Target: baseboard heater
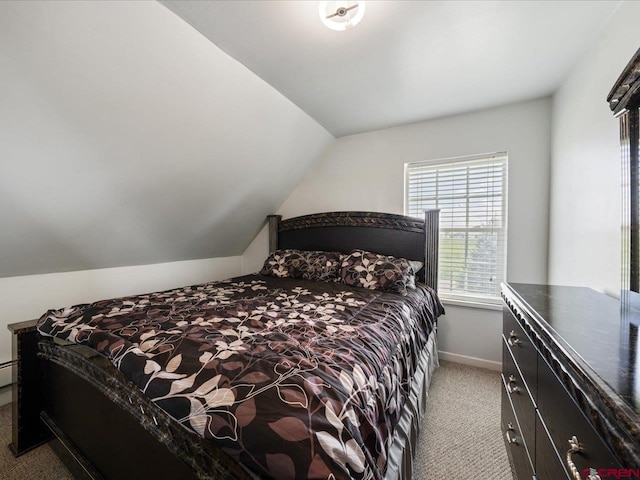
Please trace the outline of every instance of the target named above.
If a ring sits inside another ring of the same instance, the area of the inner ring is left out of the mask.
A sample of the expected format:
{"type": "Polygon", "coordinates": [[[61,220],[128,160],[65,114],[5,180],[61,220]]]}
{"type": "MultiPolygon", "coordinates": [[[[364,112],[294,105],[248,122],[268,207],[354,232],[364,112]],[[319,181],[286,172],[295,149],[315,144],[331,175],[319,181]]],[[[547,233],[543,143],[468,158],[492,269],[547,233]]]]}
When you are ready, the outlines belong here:
{"type": "Polygon", "coordinates": [[[12,373],[12,368],[16,363],[16,361],[8,361],[6,362],[0,363],[0,390],[10,386],[13,384],[12,373]]]}

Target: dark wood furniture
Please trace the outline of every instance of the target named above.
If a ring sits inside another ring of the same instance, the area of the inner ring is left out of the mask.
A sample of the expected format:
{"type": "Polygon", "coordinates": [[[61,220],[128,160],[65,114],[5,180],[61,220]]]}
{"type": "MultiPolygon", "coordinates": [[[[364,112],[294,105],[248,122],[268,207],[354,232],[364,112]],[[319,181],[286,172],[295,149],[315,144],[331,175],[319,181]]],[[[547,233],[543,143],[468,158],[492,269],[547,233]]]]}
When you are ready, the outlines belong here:
{"type": "Polygon", "coordinates": [[[269,250],[294,248],[304,250],[336,251],[349,254],[355,248],[393,256],[422,261],[425,265],[417,274],[419,280],[437,291],[438,257],[439,235],[435,232],[439,232],[439,210],[426,210],[424,220],[412,217],[376,212],[336,212],[313,214],[284,220],[278,215],[269,215],[269,250]]]}
{"type": "MultiPolygon", "coordinates": [[[[89,348],[45,339],[38,336],[34,320],[8,326],[14,335],[13,359],[17,361],[17,373],[13,415],[14,426],[12,448],[14,454],[19,455],[54,437],[56,452],[69,467],[76,478],[107,479],[133,478],[140,479],[177,478],[182,479],[244,479],[253,477],[210,443],[175,422],[128,381],[104,358],[89,348]]],[[[270,247],[278,245],[288,248],[347,251],[357,247],[388,255],[404,256],[410,259],[431,262],[421,273],[436,287],[437,257],[438,233],[438,211],[425,212],[425,220],[397,215],[362,212],[338,212],[313,215],[281,221],[279,216],[270,216],[270,247]]],[[[415,427],[417,420],[413,412],[406,411],[412,417],[405,423],[415,427]]],[[[420,378],[415,383],[419,392],[428,380],[420,378]]],[[[411,437],[417,435],[415,428],[405,435],[411,437]]],[[[401,463],[406,463],[406,453],[402,452],[401,463]]]]}
{"type": "Polygon", "coordinates": [[[627,324],[628,317],[620,314],[620,302],[587,288],[512,283],[503,285],[504,310],[503,315],[502,430],[515,478],[532,480],[598,479],[597,472],[606,477],[606,471],[620,472],[640,468],[640,381],[635,362],[638,346],[637,326],[627,324]]]}
{"type": "Polygon", "coordinates": [[[12,442],[9,447],[14,455],[18,456],[51,439],[52,434],[41,421],[39,417],[43,387],[41,380],[42,368],[42,360],[32,353],[37,351],[37,337],[35,333],[36,320],[31,320],[9,325],[8,327],[12,334],[12,352],[13,358],[16,362],[12,372],[12,382],[14,386],[12,390],[12,442]]]}
{"type": "Polygon", "coordinates": [[[640,322],[640,182],[640,48],[622,72],[607,97],[611,110],[620,120],[623,207],[622,230],[622,293],[620,302],[585,288],[518,284],[503,285],[504,311],[503,325],[502,426],[514,476],[519,479],[600,479],[599,470],[603,476],[618,478],[640,477],[640,465],[640,368],[638,346],[638,326],[640,322]]]}
{"type": "Polygon", "coordinates": [[[607,97],[607,101],[614,115],[619,118],[622,162],[622,235],[622,250],[623,254],[622,267],[623,291],[640,292],[640,49],[638,49],[615,83],[607,97]]]}

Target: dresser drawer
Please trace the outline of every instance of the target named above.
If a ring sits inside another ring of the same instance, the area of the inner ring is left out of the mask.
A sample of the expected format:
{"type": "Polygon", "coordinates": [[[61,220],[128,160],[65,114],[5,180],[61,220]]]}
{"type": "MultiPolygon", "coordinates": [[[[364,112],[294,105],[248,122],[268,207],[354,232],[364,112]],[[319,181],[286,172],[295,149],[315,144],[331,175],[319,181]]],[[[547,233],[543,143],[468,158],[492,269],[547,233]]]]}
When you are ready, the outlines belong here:
{"type": "Polygon", "coordinates": [[[523,377],[529,388],[535,405],[537,401],[537,365],[536,361],[537,355],[537,351],[528,335],[526,333],[511,311],[505,308],[503,311],[503,333],[504,339],[523,377]]]}
{"type": "Polygon", "coordinates": [[[501,416],[502,420],[502,432],[511,466],[517,480],[531,480],[533,477],[533,469],[526,445],[520,432],[520,428],[507,392],[506,387],[503,380],[502,391],[502,412],[501,416]]]}
{"type": "Polygon", "coordinates": [[[538,413],[536,416],[536,436],[535,455],[536,461],[535,466],[536,476],[537,480],[560,480],[571,479],[565,466],[566,462],[559,455],[552,443],[545,425],[538,413]]]}
{"type": "Polygon", "coordinates": [[[543,357],[539,356],[538,361],[538,406],[540,416],[543,420],[552,443],[559,455],[564,459],[570,447],[569,441],[575,436],[582,447],[580,452],[573,455],[573,461],[580,472],[589,467],[598,469],[605,468],[621,468],[613,455],[590,423],[577,404],[571,397],[560,380],[543,357]]]}
{"type": "MultiPolygon", "coordinates": [[[[521,428],[521,432],[527,444],[533,446],[535,439],[535,407],[528,391],[528,389],[519,370],[516,366],[506,343],[503,341],[503,371],[502,375],[506,390],[511,402],[521,428]]],[[[533,454],[533,450],[529,453],[533,454]]]]}

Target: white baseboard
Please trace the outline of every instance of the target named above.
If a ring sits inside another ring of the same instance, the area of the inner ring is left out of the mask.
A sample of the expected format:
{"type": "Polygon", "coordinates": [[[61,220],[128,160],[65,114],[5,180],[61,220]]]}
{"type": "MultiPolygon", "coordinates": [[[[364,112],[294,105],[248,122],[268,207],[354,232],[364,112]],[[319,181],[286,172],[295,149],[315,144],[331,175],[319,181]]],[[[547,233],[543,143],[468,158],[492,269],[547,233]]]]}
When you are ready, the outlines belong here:
{"type": "Polygon", "coordinates": [[[439,359],[472,366],[491,370],[501,372],[502,370],[502,363],[500,362],[482,359],[444,351],[438,351],[438,355],[439,359]]]}

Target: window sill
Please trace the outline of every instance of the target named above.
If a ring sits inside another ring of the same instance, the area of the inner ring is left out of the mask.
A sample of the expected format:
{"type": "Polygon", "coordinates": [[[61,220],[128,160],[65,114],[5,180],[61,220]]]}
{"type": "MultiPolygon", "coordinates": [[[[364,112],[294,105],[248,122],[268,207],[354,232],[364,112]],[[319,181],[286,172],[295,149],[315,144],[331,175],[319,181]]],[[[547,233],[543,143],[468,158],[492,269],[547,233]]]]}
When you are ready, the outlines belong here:
{"type": "Polygon", "coordinates": [[[488,303],[484,303],[480,301],[468,301],[453,299],[441,298],[441,302],[443,303],[445,307],[448,305],[457,306],[461,306],[469,308],[475,308],[491,310],[502,311],[502,305],[498,304],[488,303]]]}

